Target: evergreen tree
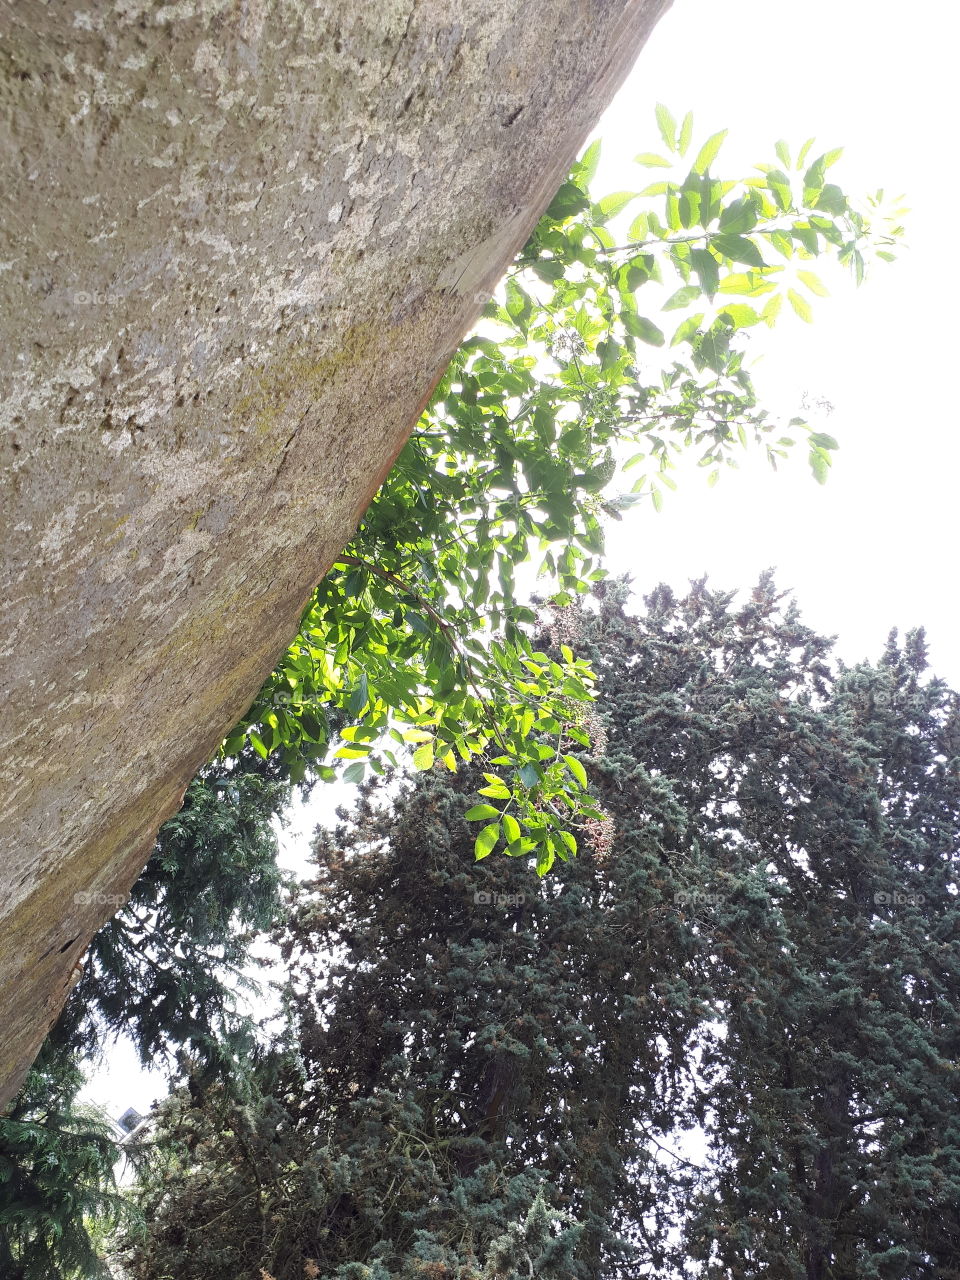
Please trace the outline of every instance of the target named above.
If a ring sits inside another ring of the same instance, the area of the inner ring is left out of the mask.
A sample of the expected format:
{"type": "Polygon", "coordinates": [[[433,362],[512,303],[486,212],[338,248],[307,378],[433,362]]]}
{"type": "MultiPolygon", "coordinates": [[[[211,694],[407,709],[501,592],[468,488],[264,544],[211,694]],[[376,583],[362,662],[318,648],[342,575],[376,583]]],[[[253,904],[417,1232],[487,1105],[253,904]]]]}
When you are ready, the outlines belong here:
{"type": "Polygon", "coordinates": [[[291,785],[276,761],[264,761],[250,749],[233,760],[208,764],[189,785],[180,811],[161,827],[151,856],[126,903],[95,936],[84,959],[83,969],[49,1037],[53,1047],[66,1053],[95,1054],[105,1036],[123,1034],[131,1039],[146,1066],[188,1055],[194,1074],[208,1076],[228,1065],[238,1046],[246,1044],[246,1020],[236,1013],[236,991],[249,984],[241,972],[254,937],[269,930],[280,916],[282,878],[277,866],[277,840],[273,824],[289,800],[291,785]]]}
{"type": "Polygon", "coordinates": [[[0,1277],[11,1280],[109,1280],[109,1272],[88,1230],[93,1219],[106,1227],[125,1218],[125,1205],[117,1190],[114,1169],[119,1153],[109,1121],[93,1107],[76,1102],[83,1075],[69,1058],[46,1050],[40,1055],[10,1111],[0,1118],[0,1277]]]}
{"type": "Polygon", "coordinates": [[[628,616],[618,584],[603,587],[597,613],[554,609],[548,640],[587,653],[602,681],[590,777],[609,822],[581,842],[581,856],[542,882],[519,860],[470,862],[460,778],[435,772],[385,808],[368,794],[351,824],[317,839],[318,880],[298,896],[283,937],[290,973],[289,1032],[259,1069],[259,1097],[172,1100],[159,1130],[167,1156],[140,1192],[151,1228],[132,1257],[136,1279],[247,1274],[355,1279],[516,1277],[764,1276],[774,1280],[896,1280],[957,1275],[960,1131],[956,846],[959,827],[957,698],[940,681],[925,679],[922,636],[889,644],[881,663],[844,669],[766,578],[743,606],[699,583],[684,600],[658,590],[641,619],[628,616]],[[682,1131],[699,1124],[706,1154],[687,1163],[682,1131]]]}
{"type": "Polygon", "coordinates": [[[922,631],[890,642],[879,664],[829,663],[830,644],[807,629],[766,577],[743,607],[699,583],[683,601],[660,589],[639,621],[606,607],[594,625],[610,741],[602,767],[618,790],[637,763],[670,783],[688,836],[662,832],[664,854],[677,866],[689,861],[692,879],[677,903],[699,940],[714,1012],[697,1037],[710,1172],[684,1225],[690,1260],[699,1274],[726,1280],[757,1274],[776,1280],[896,1280],[960,1274],[960,963],[956,852],[960,827],[960,717],[957,694],[928,676],[922,631]]]}
{"type": "Polygon", "coordinates": [[[146,1065],[161,1062],[188,1074],[195,1092],[226,1073],[251,1047],[251,1025],[237,1010],[235,993],[253,936],[274,924],[281,904],[276,835],[271,824],[291,790],[276,765],[249,751],[231,762],[208,765],[189,786],[181,811],[161,827],[152,856],[125,906],[97,933],[85,958],[82,972],[9,1114],[0,1119],[0,1278],[39,1280],[107,1275],[93,1236],[116,1219],[120,1205],[111,1173],[122,1153],[110,1124],[93,1109],[77,1100],[83,1082],[82,1057],[95,1055],[109,1036],[128,1035],[146,1065]]]}
{"type": "Polygon", "coordinates": [[[724,755],[732,775],[725,817],[740,837],[715,864],[720,898],[705,927],[715,945],[714,985],[725,1033],[713,1048],[717,1085],[711,1096],[714,1185],[699,1203],[691,1224],[691,1255],[707,1262],[704,1274],[726,1280],[752,1273],[782,1280],[946,1280],[960,1276],[960,918],[956,858],[960,808],[960,724],[956,696],[938,680],[920,680],[926,663],[922,634],[914,632],[900,648],[893,637],[880,664],[841,671],[826,693],[781,703],[769,686],[744,690],[742,713],[749,734],[724,755]]]}
{"type": "MultiPolygon", "coordinates": [[[[588,857],[568,865],[568,874],[542,881],[525,862],[474,863],[460,778],[433,773],[386,810],[366,797],[351,823],[317,839],[318,879],[300,893],[282,941],[289,968],[292,1039],[260,1073],[261,1097],[240,1105],[222,1096],[195,1107],[183,1094],[169,1103],[160,1130],[169,1155],[143,1190],[144,1215],[155,1225],[131,1265],[133,1276],[225,1276],[263,1269],[280,1280],[301,1275],[309,1259],[322,1277],[528,1277],[632,1276],[644,1262],[667,1265],[666,1229],[676,1213],[684,1165],[668,1155],[667,1135],[688,1113],[683,1046],[703,1015],[695,992],[673,976],[686,931],[661,902],[672,882],[653,840],[637,840],[632,854],[606,869],[588,857]]],[[[654,786],[649,806],[669,821],[669,797],[654,786]]]]}

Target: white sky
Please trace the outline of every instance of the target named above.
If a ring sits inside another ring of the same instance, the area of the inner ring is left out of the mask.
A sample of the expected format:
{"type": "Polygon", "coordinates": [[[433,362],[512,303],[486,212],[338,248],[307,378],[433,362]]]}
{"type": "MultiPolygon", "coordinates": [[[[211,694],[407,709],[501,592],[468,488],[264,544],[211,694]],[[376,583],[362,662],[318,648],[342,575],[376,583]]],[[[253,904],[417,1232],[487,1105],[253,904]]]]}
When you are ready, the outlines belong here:
{"type": "Polygon", "coordinates": [[[609,568],[633,573],[638,592],[666,580],[678,590],[704,571],[719,588],[750,587],[764,567],[775,566],[780,586],[793,588],[808,623],[838,637],[838,651],[849,661],[878,656],[889,627],[927,626],[934,669],[955,684],[960,680],[957,608],[954,591],[958,472],[957,399],[948,370],[953,358],[939,358],[960,281],[957,253],[946,244],[960,194],[956,161],[947,158],[956,126],[956,9],[944,2],[904,8],[887,0],[868,5],[822,0],[792,6],[763,0],[678,0],[655,31],[630,78],[596,131],[605,144],[596,190],[633,189],[631,172],[657,177],[629,163],[638,150],[660,150],[652,108],[661,100],[678,116],[692,108],[698,134],[730,128],[719,162],[774,161],[773,143],[782,136],[796,149],[808,136],[846,150],[832,174],[849,195],[882,187],[890,194],[907,193],[907,251],[856,290],[851,282],[816,303],[814,325],[806,325],[785,309],[755,375],[762,400],[782,401],[792,414],[804,389],[833,403],[835,412],[821,425],[841,443],[826,487],[817,486],[800,454],[772,474],[765,462],[724,472],[716,489],[694,474],[656,515],[644,507],[630,513],[610,543],[609,568]]]}
{"type": "MultiPolygon", "coordinates": [[[[831,174],[850,196],[878,188],[907,195],[907,250],[856,290],[851,281],[816,303],[814,325],[805,325],[785,309],[754,375],[763,400],[794,414],[803,391],[834,404],[833,416],[819,424],[841,443],[826,487],[816,485],[800,452],[774,474],[762,460],[723,472],[719,485],[707,490],[704,472],[686,477],[658,515],[644,504],[609,532],[608,568],[632,574],[640,594],[664,580],[680,591],[704,572],[718,588],[752,587],[762,569],[774,566],[780,586],[794,589],[807,623],[838,638],[838,651],[847,661],[878,657],[889,627],[927,626],[934,669],[956,686],[960,681],[960,619],[954,585],[960,439],[957,432],[958,386],[949,352],[951,313],[960,292],[956,222],[960,201],[956,147],[956,53],[960,22],[952,5],[936,0],[907,9],[891,1],[809,0],[799,5],[760,0],[676,0],[641,55],[637,66],[595,132],[605,143],[595,191],[638,190],[658,176],[631,163],[638,151],[661,150],[652,109],[661,100],[678,116],[693,109],[697,139],[724,127],[731,130],[715,171],[744,172],[756,161],[774,161],[774,141],[784,137],[793,151],[812,134],[825,149],[842,144],[846,153],[831,174]]],[[[119,1044],[89,1090],[115,1116],[132,1105],[143,1111],[164,1088],[163,1078],[140,1071],[128,1046],[119,1044]]],[[[317,804],[296,812],[284,840],[284,864],[302,865],[313,824],[330,811],[331,789],[317,788],[317,804]]],[[[337,786],[335,804],[350,790],[337,786]]]]}

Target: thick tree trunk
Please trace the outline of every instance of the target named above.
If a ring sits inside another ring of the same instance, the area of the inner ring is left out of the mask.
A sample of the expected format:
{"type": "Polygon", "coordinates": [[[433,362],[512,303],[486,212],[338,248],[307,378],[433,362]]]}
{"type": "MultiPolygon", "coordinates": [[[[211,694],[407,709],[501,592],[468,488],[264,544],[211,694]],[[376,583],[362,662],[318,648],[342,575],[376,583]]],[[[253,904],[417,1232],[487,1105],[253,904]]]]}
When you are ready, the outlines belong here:
{"type": "Polygon", "coordinates": [[[165,6],[127,0],[117,4],[4,5],[0,14],[3,220],[0,249],[3,513],[0,812],[3,833],[0,953],[0,1098],[11,1096],[55,1015],[90,936],[123,899],[146,860],[157,827],[178,805],[187,781],[240,716],[295,630],[300,610],[374,494],[457,343],[531,227],[668,0],[190,0],[165,6]]]}

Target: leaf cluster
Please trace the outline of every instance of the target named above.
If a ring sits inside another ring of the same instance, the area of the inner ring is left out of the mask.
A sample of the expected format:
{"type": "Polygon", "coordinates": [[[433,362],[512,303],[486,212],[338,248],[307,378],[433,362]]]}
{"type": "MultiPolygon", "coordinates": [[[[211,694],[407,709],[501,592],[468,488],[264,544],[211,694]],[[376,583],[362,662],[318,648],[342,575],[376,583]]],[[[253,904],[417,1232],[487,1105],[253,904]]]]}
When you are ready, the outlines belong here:
{"type": "MultiPolygon", "coordinates": [[[[793,418],[788,435],[759,407],[745,363],[744,333],[761,322],[774,325],[784,295],[806,317],[799,288],[823,292],[807,263],[830,254],[862,276],[868,247],[894,243],[900,230],[857,211],[826,173],[841,153],[832,150],[808,163],[811,144],[804,145],[791,172],[766,164],[744,178],[714,176],[722,133],[702,144],[686,177],[596,199],[589,194],[600,146],[591,146],[560,189],[471,337],[463,343],[354,539],[317,588],[290,648],[222,749],[227,757],[244,748],[279,756],[291,777],[358,780],[400,763],[399,748],[412,746],[414,768],[457,767],[482,756],[492,765],[488,796],[500,802],[477,841],[478,858],[499,846],[512,855],[533,855],[541,874],[576,850],[576,832],[599,816],[576,767],[593,692],[590,668],[569,650],[547,659],[532,643],[537,622],[518,572],[539,575],[554,606],[568,607],[603,577],[604,523],[645,498],[659,509],[678,453],[692,450],[712,483],[750,440],[763,443],[772,464],[805,435],[814,474],[823,481],[836,441],[793,418]],[[628,208],[636,214],[622,235],[613,231],[628,208]],[[683,313],[669,341],[660,325],[683,313]],[[620,483],[629,470],[640,472],[626,494],[620,483]]],[[[693,136],[691,116],[678,128],[662,107],[657,121],[672,158],[640,156],[639,163],[669,166],[685,158],[693,136]]],[[[779,161],[791,168],[784,143],[777,146],[779,161]]]]}

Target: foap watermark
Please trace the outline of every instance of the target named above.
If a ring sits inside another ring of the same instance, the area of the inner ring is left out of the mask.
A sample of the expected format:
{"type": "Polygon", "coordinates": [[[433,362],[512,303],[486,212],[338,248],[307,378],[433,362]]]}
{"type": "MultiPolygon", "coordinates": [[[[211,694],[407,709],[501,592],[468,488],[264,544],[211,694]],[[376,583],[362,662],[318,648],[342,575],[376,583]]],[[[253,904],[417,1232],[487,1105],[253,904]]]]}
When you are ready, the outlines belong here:
{"type": "Polygon", "coordinates": [[[525,901],[525,895],[521,893],[496,893],[489,891],[477,890],[473,896],[474,904],[492,906],[499,908],[510,908],[522,906],[525,901]]]}
{"type": "Polygon", "coordinates": [[[115,293],[92,291],[76,291],[73,295],[73,304],[79,306],[111,306],[120,302],[120,295],[115,293]]]}
{"type": "Polygon", "coordinates": [[[674,893],[673,900],[675,905],[698,906],[716,906],[724,901],[724,895],[717,893],[710,893],[699,890],[679,890],[674,893]]]}
{"type": "Polygon", "coordinates": [[[74,93],[74,103],[81,107],[90,107],[111,108],[126,105],[133,99],[129,91],[110,91],[99,88],[91,91],[79,90],[74,93]]]}
{"type": "Polygon", "coordinates": [[[324,100],[323,95],[315,91],[278,91],[273,96],[273,105],[278,107],[289,106],[306,106],[319,107],[324,100]]]}
{"type": "Polygon", "coordinates": [[[925,896],[921,893],[894,891],[876,891],[873,900],[875,905],[889,905],[900,906],[904,905],[915,906],[922,905],[925,901],[925,896]]]}
{"type": "Polygon", "coordinates": [[[126,896],[121,894],[108,894],[98,891],[79,891],[73,895],[73,902],[77,905],[85,906],[90,905],[110,906],[118,908],[124,905],[127,900],[126,896]]]}

